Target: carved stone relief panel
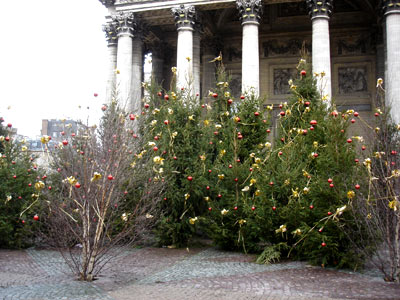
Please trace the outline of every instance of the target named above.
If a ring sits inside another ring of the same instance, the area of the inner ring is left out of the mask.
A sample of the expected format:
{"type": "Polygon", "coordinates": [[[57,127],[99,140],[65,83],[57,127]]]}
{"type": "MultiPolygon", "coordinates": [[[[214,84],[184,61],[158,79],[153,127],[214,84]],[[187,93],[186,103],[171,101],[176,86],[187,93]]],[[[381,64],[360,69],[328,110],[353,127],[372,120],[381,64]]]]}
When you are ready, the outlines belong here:
{"type": "Polygon", "coordinates": [[[333,48],[336,48],[333,53],[335,53],[338,55],[354,55],[367,54],[371,54],[375,53],[376,35],[377,34],[371,33],[367,34],[364,34],[356,36],[351,36],[343,37],[343,36],[335,38],[334,37],[333,48]]]}
{"type": "Polygon", "coordinates": [[[273,94],[276,95],[283,95],[290,94],[290,89],[288,81],[295,78],[297,73],[295,68],[275,68],[273,71],[273,94]]]}
{"type": "Polygon", "coordinates": [[[338,86],[340,95],[344,95],[358,93],[368,93],[368,76],[366,67],[339,67],[338,70],[338,86]]]}
{"type": "MultiPolygon", "coordinates": [[[[271,40],[268,40],[262,43],[262,45],[264,52],[264,57],[285,56],[300,56],[300,52],[303,46],[303,40],[299,39],[290,39],[285,41],[275,39],[271,40]]],[[[304,46],[307,51],[311,53],[312,48],[310,42],[305,41],[304,46]]]]}

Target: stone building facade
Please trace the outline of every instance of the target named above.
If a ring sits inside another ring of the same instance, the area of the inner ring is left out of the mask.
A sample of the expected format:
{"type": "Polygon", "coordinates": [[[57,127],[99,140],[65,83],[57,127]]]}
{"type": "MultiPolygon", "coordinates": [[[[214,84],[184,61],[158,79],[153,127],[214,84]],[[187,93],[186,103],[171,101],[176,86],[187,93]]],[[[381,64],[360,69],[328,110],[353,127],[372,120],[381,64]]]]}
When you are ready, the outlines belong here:
{"type": "Polygon", "coordinates": [[[287,99],[289,92],[288,80],[293,77],[302,47],[308,50],[314,72],[324,72],[325,76],[320,85],[322,93],[335,102],[339,109],[354,109],[366,116],[374,110],[377,78],[384,78],[386,92],[386,101],[392,105],[392,113],[396,122],[400,121],[400,20],[400,0],[168,0],[162,1],[140,0],[100,0],[108,9],[109,13],[104,29],[108,42],[109,55],[108,98],[116,85],[120,97],[130,103],[130,111],[139,113],[141,104],[144,54],[152,52],[153,77],[165,88],[170,88],[171,67],[177,67],[177,86],[189,88],[195,94],[207,95],[214,85],[214,64],[209,62],[221,53],[225,67],[232,75],[231,86],[236,97],[250,90],[265,98],[267,103],[277,104],[287,99]]]}

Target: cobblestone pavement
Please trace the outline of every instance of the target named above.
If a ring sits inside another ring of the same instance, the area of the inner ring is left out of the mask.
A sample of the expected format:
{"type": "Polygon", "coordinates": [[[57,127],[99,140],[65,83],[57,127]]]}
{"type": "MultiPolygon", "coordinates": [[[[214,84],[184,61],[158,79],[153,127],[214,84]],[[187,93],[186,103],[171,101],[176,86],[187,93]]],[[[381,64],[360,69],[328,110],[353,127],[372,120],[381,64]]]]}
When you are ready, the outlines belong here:
{"type": "Polygon", "coordinates": [[[0,299],[39,300],[95,300],[99,299],[112,300],[137,300],[158,299],[162,300],[197,299],[210,299],[233,300],[237,299],[296,300],[371,299],[377,300],[392,299],[400,299],[400,285],[384,282],[381,278],[364,275],[357,273],[339,271],[311,266],[303,262],[286,262],[269,265],[260,265],[253,263],[254,256],[237,253],[219,251],[213,248],[186,249],[144,248],[124,252],[120,258],[112,263],[99,279],[92,283],[86,283],[74,280],[60,254],[54,251],[29,249],[24,251],[0,250],[0,299]]]}

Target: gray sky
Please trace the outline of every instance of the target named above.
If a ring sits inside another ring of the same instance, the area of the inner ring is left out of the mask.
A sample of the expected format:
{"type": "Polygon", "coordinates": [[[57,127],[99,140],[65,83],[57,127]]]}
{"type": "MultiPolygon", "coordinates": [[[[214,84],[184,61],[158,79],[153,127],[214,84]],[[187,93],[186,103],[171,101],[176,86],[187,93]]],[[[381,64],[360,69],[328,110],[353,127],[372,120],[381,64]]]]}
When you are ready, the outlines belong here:
{"type": "Polygon", "coordinates": [[[12,123],[14,127],[18,129],[18,133],[32,137],[40,135],[41,119],[64,118],[69,118],[86,120],[89,114],[89,123],[93,124],[101,115],[100,107],[104,101],[107,61],[107,46],[101,27],[105,20],[106,10],[98,0],[3,0],[1,4],[0,21],[1,42],[0,47],[0,116],[4,117],[6,123],[12,123]],[[99,94],[98,98],[93,97],[94,92],[99,94]]]}

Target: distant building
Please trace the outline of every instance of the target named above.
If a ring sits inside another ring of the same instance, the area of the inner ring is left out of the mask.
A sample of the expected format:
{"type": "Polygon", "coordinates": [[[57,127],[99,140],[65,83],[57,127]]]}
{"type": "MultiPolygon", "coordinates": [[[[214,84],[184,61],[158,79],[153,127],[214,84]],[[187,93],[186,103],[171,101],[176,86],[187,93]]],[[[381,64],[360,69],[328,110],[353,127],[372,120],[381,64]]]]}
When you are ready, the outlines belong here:
{"type": "Polygon", "coordinates": [[[62,134],[63,131],[67,131],[71,133],[74,132],[76,133],[80,124],[76,121],[72,120],[66,120],[50,119],[52,120],[43,119],[42,121],[42,125],[41,134],[42,136],[46,135],[51,137],[53,141],[60,141],[63,139],[62,134]]]}

